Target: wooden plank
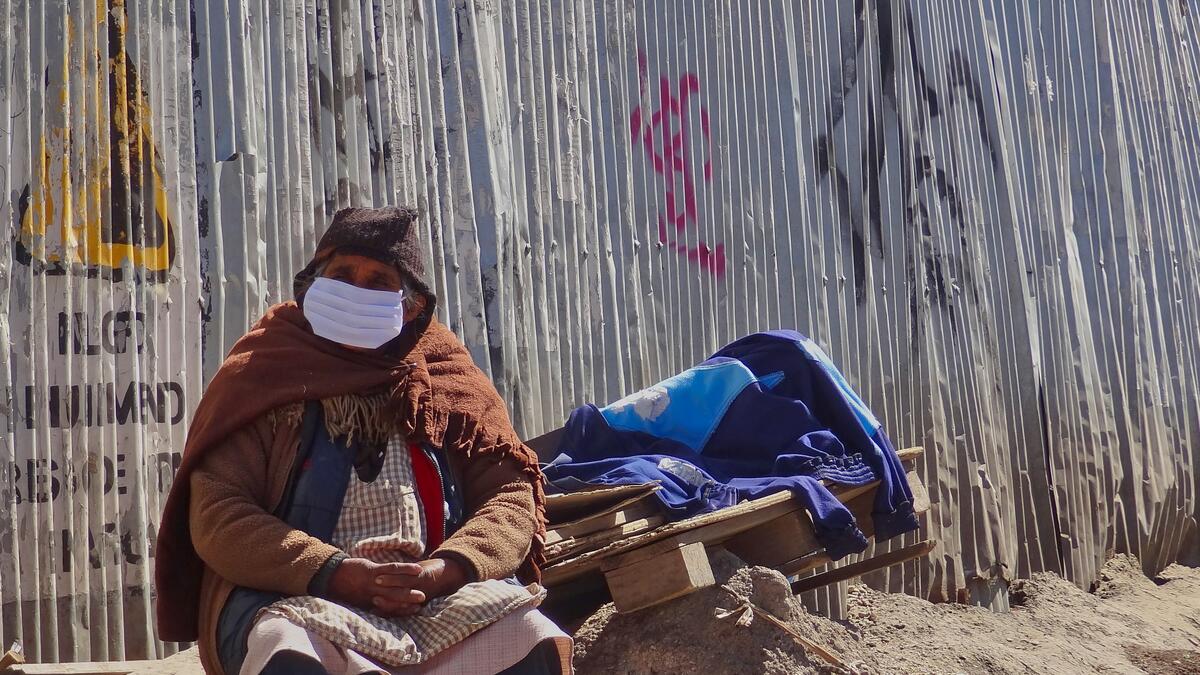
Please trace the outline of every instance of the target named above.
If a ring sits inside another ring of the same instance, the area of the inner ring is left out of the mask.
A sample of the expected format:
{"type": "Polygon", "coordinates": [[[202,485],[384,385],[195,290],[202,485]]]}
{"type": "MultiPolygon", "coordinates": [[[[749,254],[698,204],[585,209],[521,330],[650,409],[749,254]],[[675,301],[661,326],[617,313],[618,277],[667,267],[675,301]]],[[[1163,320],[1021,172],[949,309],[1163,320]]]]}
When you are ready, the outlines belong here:
{"type": "Polygon", "coordinates": [[[915,470],[910,470],[907,474],[907,478],[913,497],[913,508],[915,513],[920,514],[928,512],[932,506],[927,488],[915,470]]]}
{"type": "Polygon", "coordinates": [[[152,672],[144,669],[152,666],[155,661],[125,661],[123,662],[89,662],[54,664],[27,664],[14,667],[13,672],[25,675],[128,675],[137,671],[152,672]]]}
{"type": "Polygon", "coordinates": [[[609,486],[567,493],[551,494],[546,496],[546,512],[548,522],[552,525],[568,523],[595,513],[611,506],[658,490],[660,486],[656,482],[636,485],[609,486]]]}
{"type": "Polygon", "coordinates": [[[661,502],[652,496],[662,488],[657,482],[638,486],[638,492],[607,505],[602,504],[594,505],[595,510],[590,511],[574,519],[566,521],[558,521],[552,524],[553,528],[558,529],[569,528],[589,521],[597,517],[635,506],[642,503],[650,503],[661,509],[661,502]]]}
{"type": "Polygon", "coordinates": [[[55,664],[31,664],[16,666],[9,670],[0,672],[26,675],[197,675],[203,671],[194,648],[162,660],[142,660],[86,662],[55,664]]]}
{"type": "Polygon", "coordinates": [[[786,577],[794,576],[834,562],[825,554],[824,549],[820,549],[775,568],[786,577]]]}
{"type": "Polygon", "coordinates": [[[663,515],[655,515],[628,523],[579,538],[563,541],[551,546],[547,546],[545,551],[548,563],[552,564],[557,561],[605,546],[613,542],[657,528],[665,524],[667,518],[663,515]]]}
{"type": "Polygon", "coordinates": [[[928,540],[917,544],[886,553],[858,562],[846,565],[794,582],[791,586],[793,594],[798,594],[827,585],[854,578],[870,572],[898,564],[927,555],[936,545],[936,540],[928,540]]]}
{"type": "MultiPolygon", "coordinates": [[[[636,538],[617,543],[629,545],[604,557],[610,558],[604,565],[605,569],[626,565],[640,558],[652,556],[676,546],[676,541],[683,543],[702,542],[712,545],[725,543],[734,536],[771,522],[779,518],[802,512],[802,507],[793,499],[791,494],[786,492],[773,495],[691,519],[674,523],[657,531],[643,535],[646,543],[642,543],[636,538]],[[702,522],[711,517],[708,522],[702,522]]],[[[839,498],[847,501],[874,489],[879,483],[874,482],[863,486],[849,487],[835,493],[839,498]]]]}
{"type": "Polygon", "coordinates": [[[24,663],[24,658],[20,643],[14,643],[13,648],[3,654],[0,658],[0,670],[4,670],[10,666],[18,665],[24,663]]]}
{"type": "Polygon", "coordinates": [[[651,556],[676,547],[672,542],[661,542],[675,536],[686,536],[686,543],[701,541],[713,544],[720,543],[739,533],[800,509],[799,503],[795,501],[790,493],[783,492],[682,521],[675,522],[640,535],[614,542],[602,548],[549,567],[544,571],[543,584],[550,586],[599,570],[601,564],[606,558],[615,557],[619,559],[609,564],[614,567],[628,564],[637,558],[651,556]],[[619,558],[629,553],[630,559],[619,558]],[[635,549],[647,548],[644,552],[635,549]]]}
{"type": "Polygon", "coordinates": [[[662,509],[652,492],[630,498],[603,509],[599,512],[567,523],[553,526],[546,534],[546,544],[549,545],[616,527],[628,523],[660,514],[662,509]]]}
{"type": "Polygon", "coordinates": [[[820,547],[814,532],[811,518],[807,512],[800,509],[741,533],[725,542],[725,548],[744,561],[752,565],[771,567],[786,563],[811,551],[820,547]]]}
{"type": "MultiPolygon", "coordinates": [[[[606,558],[619,556],[666,539],[691,532],[684,543],[703,541],[711,544],[722,543],[737,534],[798,510],[800,506],[787,491],[670,524],[643,534],[619,541],[550,566],[544,570],[543,584],[549,587],[598,571],[606,558]]],[[[848,502],[860,495],[873,491],[879,483],[875,482],[863,486],[849,487],[834,485],[829,488],[842,502],[848,502]]],[[[922,447],[904,449],[898,453],[902,461],[913,461],[923,453],[922,447]]],[[[637,554],[651,556],[674,547],[669,544],[637,554]]],[[[605,565],[610,568],[630,563],[632,558],[605,565]]]]}
{"type": "Polygon", "coordinates": [[[584,553],[577,557],[546,568],[543,577],[543,585],[552,586],[586,574],[598,571],[602,560],[690,530],[708,526],[718,527],[722,530],[731,529],[726,537],[799,508],[789,493],[781,493],[681,521],[675,522],[637,536],[614,542],[600,549],[584,553]]]}
{"type": "Polygon", "coordinates": [[[788,494],[784,493],[749,502],[706,515],[713,516],[730,511],[735,513],[703,522],[690,523],[686,521],[670,524],[660,529],[617,544],[625,546],[605,557],[607,568],[627,565],[639,559],[653,556],[660,552],[691,543],[720,544],[739,533],[801,509],[800,505],[788,494]]]}
{"type": "Polygon", "coordinates": [[[654,556],[606,572],[605,576],[617,611],[625,613],[639,610],[689,594],[701,588],[714,585],[715,580],[706,549],[701,541],[677,547],[654,556]]]}

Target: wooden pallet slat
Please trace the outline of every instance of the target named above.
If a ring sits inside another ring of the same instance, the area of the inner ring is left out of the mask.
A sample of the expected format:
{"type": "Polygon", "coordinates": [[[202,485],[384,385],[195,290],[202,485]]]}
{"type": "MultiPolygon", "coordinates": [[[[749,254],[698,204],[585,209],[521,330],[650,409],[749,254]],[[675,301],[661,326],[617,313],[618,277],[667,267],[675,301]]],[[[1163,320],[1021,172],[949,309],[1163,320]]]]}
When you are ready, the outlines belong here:
{"type": "Polygon", "coordinates": [[[122,662],[87,662],[52,664],[27,664],[13,667],[12,672],[24,675],[129,675],[140,672],[150,672],[156,661],[124,661],[122,662]]]}
{"type": "Polygon", "coordinates": [[[550,545],[609,529],[631,522],[660,514],[662,509],[651,491],[622,501],[593,514],[565,523],[551,526],[546,535],[546,544],[550,545]]]}
{"type": "Polygon", "coordinates": [[[599,487],[575,492],[550,494],[546,496],[546,517],[552,527],[567,524],[609,510],[614,506],[645,495],[661,488],[656,482],[643,484],[599,487]]]}
{"type": "Polygon", "coordinates": [[[739,534],[725,542],[725,548],[738,557],[750,564],[771,567],[786,563],[811,551],[821,548],[813,530],[812,521],[808,513],[801,509],[785,515],[739,534]]]}
{"type": "Polygon", "coordinates": [[[704,542],[696,542],[681,545],[618,568],[606,572],[605,576],[617,611],[625,613],[653,606],[715,584],[715,580],[704,542]]]}
{"type": "Polygon", "coordinates": [[[936,545],[936,540],[927,540],[917,544],[872,557],[862,561],[846,565],[794,582],[791,586],[793,594],[797,594],[864,575],[870,572],[906,562],[927,555],[936,545]]]}
{"type": "MultiPolygon", "coordinates": [[[[543,582],[548,588],[601,570],[602,565],[609,569],[626,564],[629,560],[604,563],[607,558],[615,558],[631,551],[676,537],[684,537],[683,543],[702,541],[710,545],[723,543],[736,535],[802,509],[789,492],[782,492],[684,520],[670,523],[651,531],[612,543],[606,546],[554,564],[544,569],[543,582]]],[[[879,482],[874,482],[853,487],[834,485],[829,488],[841,501],[846,502],[874,491],[879,482]]],[[[912,462],[923,453],[922,447],[903,449],[897,454],[902,462],[912,462]]],[[[668,542],[645,554],[650,555],[674,548],[673,542],[668,542]]]]}
{"type": "Polygon", "coordinates": [[[549,564],[589,551],[598,549],[612,543],[662,526],[666,521],[666,517],[662,515],[652,515],[648,517],[626,523],[581,537],[562,541],[547,546],[545,552],[549,564]]]}
{"type": "MultiPolygon", "coordinates": [[[[696,530],[704,530],[689,536],[722,541],[739,532],[800,508],[789,494],[783,493],[725,509],[692,519],[670,523],[649,532],[613,543],[546,569],[543,576],[543,583],[552,586],[599,570],[603,560],[628,551],[651,545],[661,540],[696,530]]],[[[665,546],[669,549],[675,546],[665,546]]]]}
{"type": "Polygon", "coordinates": [[[24,656],[19,643],[14,643],[12,648],[0,656],[0,671],[6,669],[10,666],[15,666],[25,663],[24,656]]]}

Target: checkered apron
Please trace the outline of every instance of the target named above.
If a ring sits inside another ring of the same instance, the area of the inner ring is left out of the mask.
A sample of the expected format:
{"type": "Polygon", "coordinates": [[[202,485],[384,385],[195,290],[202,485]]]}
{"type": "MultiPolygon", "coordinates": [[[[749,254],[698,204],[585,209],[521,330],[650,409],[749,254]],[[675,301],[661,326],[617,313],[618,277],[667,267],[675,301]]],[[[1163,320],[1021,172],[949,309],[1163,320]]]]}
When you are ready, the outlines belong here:
{"type": "MultiPolygon", "coordinates": [[[[429,600],[415,616],[388,618],[312,596],[296,596],[277,601],[262,611],[280,616],[337,645],[359,652],[389,667],[419,664],[519,608],[539,605],[546,593],[537,583],[526,587],[498,579],[466,584],[454,594],[429,600]]],[[[416,491],[410,453],[402,436],[390,439],[383,466],[376,480],[365,484],[353,473],[331,542],[352,557],[366,558],[378,563],[419,561],[425,554],[426,520],[416,491]]]]}

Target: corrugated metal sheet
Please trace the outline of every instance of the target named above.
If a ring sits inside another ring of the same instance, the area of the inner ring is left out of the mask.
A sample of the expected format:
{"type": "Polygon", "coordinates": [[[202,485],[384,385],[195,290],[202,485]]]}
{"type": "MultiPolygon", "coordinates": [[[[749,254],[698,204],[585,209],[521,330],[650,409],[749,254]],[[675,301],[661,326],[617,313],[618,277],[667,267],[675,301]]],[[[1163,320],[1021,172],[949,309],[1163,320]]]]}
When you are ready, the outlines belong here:
{"type": "Polygon", "coordinates": [[[22,638],[37,659],[123,658],[155,651],[150,615],[150,553],[160,505],[179,460],[188,415],[202,389],[195,198],[187,2],[92,2],[1,2],[0,15],[3,36],[0,83],[2,214],[9,227],[0,264],[0,375],[3,379],[5,432],[0,438],[0,641],[22,638]]]}
{"type": "MultiPolygon", "coordinates": [[[[0,269],[6,433],[0,437],[0,643],[20,636],[35,659],[115,659],[167,654],[149,625],[152,534],[192,407],[226,349],[267,306],[282,299],[330,215],[340,206],[405,203],[421,208],[443,314],[511,403],[517,428],[528,437],[559,425],[576,404],[609,401],[687,367],[731,339],[754,330],[791,326],[820,341],[880,415],[898,445],[923,444],[933,507],[925,525],[942,543],[929,560],[871,580],[878,585],[937,598],[987,597],[990,582],[1053,569],[1086,586],[1111,550],[1138,552],[1151,572],[1174,558],[1195,524],[1200,457],[1198,379],[1200,111],[1195,9],[1175,1],[955,2],[515,1],[510,3],[359,0],[189,2],[185,0],[0,0],[0,79],[2,215],[12,226],[0,269]]],[[[836,593],[809,600],[836,614],[836,593]]]]}

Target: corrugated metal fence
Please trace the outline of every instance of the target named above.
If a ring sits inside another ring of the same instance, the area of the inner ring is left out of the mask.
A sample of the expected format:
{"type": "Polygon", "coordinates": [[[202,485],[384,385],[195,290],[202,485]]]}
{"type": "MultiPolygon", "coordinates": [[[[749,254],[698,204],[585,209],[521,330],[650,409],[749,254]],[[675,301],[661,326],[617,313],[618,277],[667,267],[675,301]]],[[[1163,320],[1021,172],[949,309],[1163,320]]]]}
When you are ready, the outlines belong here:
{"type": "MultiPolygon", "coordinates": [[[[1,217],[11,226],[0,260],[0,333],[6,431],[0,438],[0,643],[21,637],[34,659],[117,659],[168,654],[151,630],[151,555],[158,510],[177,464],[189,413],[226,349],[269,304],[289,298],[291,280],[334,210],[345,205],[412,203],[421,209],[444,316],[511,403],[518,430],[529,437],[559,425],[576,404],[610,401],[689,366],[736,336],[762,328],[793,327],[820,341],[880,415],[898,445],[925,444],[924,472],[933,502],[926,529],[942,543],[931,558],[871,582],[935,598],[987,600],[997,582],[1052,569],[1086,586],[1109,552],[1138,552],[1150,572],[1194,549],[1200,449],[1197,391],[1200,296],[1200,99],[1196,8],[1179,0],[1023,2],[597,0],[486,2],[359,0],[189,2],[185,0],[0,0],[1,217]]],[[[837,613],[837,595],[826,593],[809,602],[837,613]]]]}

